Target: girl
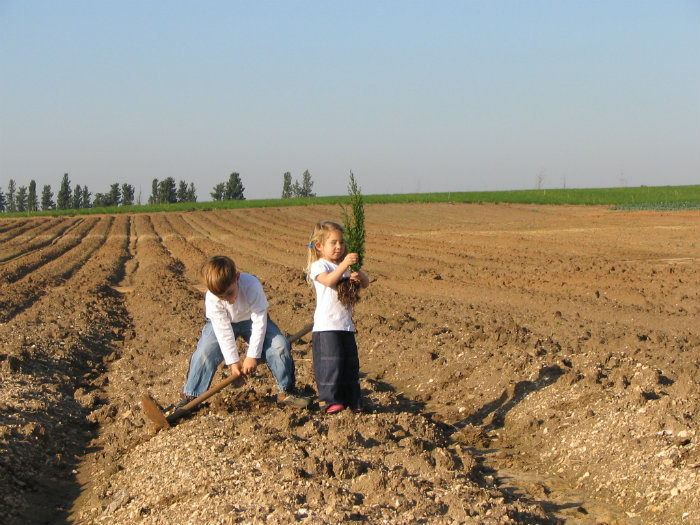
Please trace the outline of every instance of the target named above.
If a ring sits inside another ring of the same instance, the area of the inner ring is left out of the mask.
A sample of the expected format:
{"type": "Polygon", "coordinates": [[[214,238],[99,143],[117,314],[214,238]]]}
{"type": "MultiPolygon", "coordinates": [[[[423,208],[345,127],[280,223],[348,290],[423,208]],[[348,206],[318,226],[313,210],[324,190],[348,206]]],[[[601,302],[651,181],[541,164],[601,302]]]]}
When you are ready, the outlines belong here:
{"type": "Polygon", "coordinates": [[[369,279],[363,271],[350,272],[349,267],[359,261],[358,253],[347,253],[342,228],[337,222],[321,221],[315,225],[308,247],[307,281],[315,287],[317,299],[312,338],[313,360],[315,377],[319,394],[319,403],[329,414],[339,412],[348,407],[357,412],[362,412],[362,404],[359,379],[359,361],[351,308],[344,306],[339,302],[336,286],[343,277],[359,282],[361,288],[366,288],[369,284],[369,279]]]}

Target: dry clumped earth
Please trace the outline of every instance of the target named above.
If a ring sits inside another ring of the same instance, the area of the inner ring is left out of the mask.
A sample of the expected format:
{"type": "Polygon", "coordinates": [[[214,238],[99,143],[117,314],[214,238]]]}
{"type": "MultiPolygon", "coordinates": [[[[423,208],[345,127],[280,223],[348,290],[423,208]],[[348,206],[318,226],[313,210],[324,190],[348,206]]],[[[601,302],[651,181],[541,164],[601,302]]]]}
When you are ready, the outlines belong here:
{"type": "MultiPolygon", "coordinates": [[[[326,206],[83,217],[0,219],[0,522],[10,524],[46,523],[107,524],[148,523],[382,523],[589,524],[700,523],[698,424],[699,418],[700,212],[628,212],[596,207],[436,204],[366,205],[367,255],[364,268],[373,281],[354,310],[367,411],[360,416],[346,411],[334,416],[276,406],[274,382],[264,365],[245,387],[226,389],[170,429],[157,432],[141,408],[141,394],[150,394],[166,412],[177,399],[203,320],[203,293],[197,270],[210,255],[226,254],[263,282],[275,321],[290,335],[311,322],[314,294],[304,281],[305,246],[312,224],[321,218],[341,219],[339,207],[326,206]]],[[[293,344],[299,388],[314,397],[310,337],[293,344]]]]}

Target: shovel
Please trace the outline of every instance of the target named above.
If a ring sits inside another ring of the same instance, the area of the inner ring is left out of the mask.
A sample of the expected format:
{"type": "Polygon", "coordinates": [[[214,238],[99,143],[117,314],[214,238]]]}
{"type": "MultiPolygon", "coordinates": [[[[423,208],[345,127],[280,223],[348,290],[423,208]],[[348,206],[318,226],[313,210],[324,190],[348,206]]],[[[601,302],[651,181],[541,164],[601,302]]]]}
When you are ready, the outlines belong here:
{"type": "MultiPolygon", "coordinates": [[[[149,418],[155,425],[156,432],[162,428],[170,428],[172,423],[190,412],[197,406],[229,385],[234,383],[234,386],[239,387],[246,383],[243,376],[239,375],[230,375],[224,380],[208,389],[206,392],[195,398],[166,417],[153,399],[147,395],[143,395],[141,400],[144,411],[149,418]]],[[[313,323],[307,325],[299,331],[288,337],[289,344],[292,344],[311,331],[313,327],[313,323]]]]}

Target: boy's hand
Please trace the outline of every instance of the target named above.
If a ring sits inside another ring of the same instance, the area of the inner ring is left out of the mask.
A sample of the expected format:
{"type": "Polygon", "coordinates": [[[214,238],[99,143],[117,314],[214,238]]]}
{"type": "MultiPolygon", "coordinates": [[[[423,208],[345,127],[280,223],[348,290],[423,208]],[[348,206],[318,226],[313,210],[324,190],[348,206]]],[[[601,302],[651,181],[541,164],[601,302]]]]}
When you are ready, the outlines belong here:
{"type": "Polygon", "coordinates": [[[257,359],[249,357],[246,357],[244,360],[241,371],[243,375],[248,375],[254,373],[257,367],[257,359]]]}
{"type": "Polygon", "coordinates": [[[230,371],[232,375],[237,377],[238,379],[234,380],[233,385],[238,388],[246,384],[245,378],[242,372],[242,366],[240,362],[232,363],[229,367],[230,371]]]}

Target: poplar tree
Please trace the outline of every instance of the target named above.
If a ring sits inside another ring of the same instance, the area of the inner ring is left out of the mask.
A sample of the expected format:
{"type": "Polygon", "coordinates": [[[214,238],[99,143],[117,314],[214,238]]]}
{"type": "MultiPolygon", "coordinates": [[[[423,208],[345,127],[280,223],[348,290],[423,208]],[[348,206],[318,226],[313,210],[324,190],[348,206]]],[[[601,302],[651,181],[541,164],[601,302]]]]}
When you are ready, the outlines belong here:
{"type": "Polygon", "coordinates": [[[168,177],[162,181],[158,182],[158,196],[157,203],[173,203],[177,202],[177,193],[175,181],[173,177],[168,177]]]}
{"type": "Polygon", "coordinates": [[[28,211],[32,212],[34,211],[38,211],[39,207],[38,199],[36,191],[36,182],[32,179],[29,184],[28,190],[27,203],[27,207],[28,211]]]}
{"type": "Polygon", "coordinates": [[[195,186],[193,182],[190,182],[189,188],[187,194],[187,201],[190,202],[196,202],[197,198],[195,186]]]}
{"type": "Polygon", "coordinates": [[[313,182],[310,174],[308,170],[305,170],[302,176],[302,180],[300,194],[301,197],[314,197],[317,195],[312,192],[313,182]]]}
{"type": "Polygon", "coordinates": [[[224,200],[225,190],[225,183],[218,183],[213,189],[213,190],[210,194],[211,196],[214,201],[220,201],[224,200]]]}
{"type": "Polygon", "coordinates": [[[157,204],[158,202],[158,186],[159,182],[157,178],[152,179],[152,191],[151,195],[148,200],[149,205],[150,204],[157,204]]]}
{"type": "Polygon", "coordinates": [[[226,183],[225,190],[224,200],[245,200],[244,193],[244,187],[241,180],[239,173],[233,172],[230,176],[228,182],[226,183]]]}
{"type": "Polygon", "coordinates": [[[287,199],[292,197],[292,178],[290,172],[285,172],[283,175],[283,185],[281,198],[287,199]]]}
{"type": "Polygon", "coordinates": [[[91,192],[88,191],[88,187],[87,186],[83,186],[82,190],[82,194],[81,203],[83,208],[90,208],[91,206],[91,192]]]}
{"type": "Polygon", "coordinates": [[[15,200],[16,184],[14,180],[10,179],[8,183],[7,193],[6,191],[7,211],[12,212],[16,211],[16,204],[15,200]]]}
{"type": "Polygon", "coordinates": [[[55,204],[53,200],[53,193],[50,185],[44,185],[42,189],[41,206],[43,210],[50,210],[55,208],[55,204]]]}
{"type": "Polygon", "coordinates": [[[16,202],[16,211],[23,212],[27,211],[27,186],[20,186],[17,191],[16,198],[15,196],[16,202]]]}
{"type": "Polygon", "coordinates": [[[135,190],[133,186],[125,183],[121,185],[121,206],[129,206],[134,204],[134,198],[135,190]]]}
{"type": "Polygon", "coordinates": [[[71,205],[71,194],[70,181],[67,172],[63,177],[59,191],[57,195],[57,200],[56,205],[58,210],[69,209],[71,205]]]}
{"type": "Polygon", "coordinates": [[[119,183],[115,183],[110,185],[110,190],[107,196],[107,201],[109,206],[119,206],[121,202],[121,192],[120,188],[119,183]]]}

